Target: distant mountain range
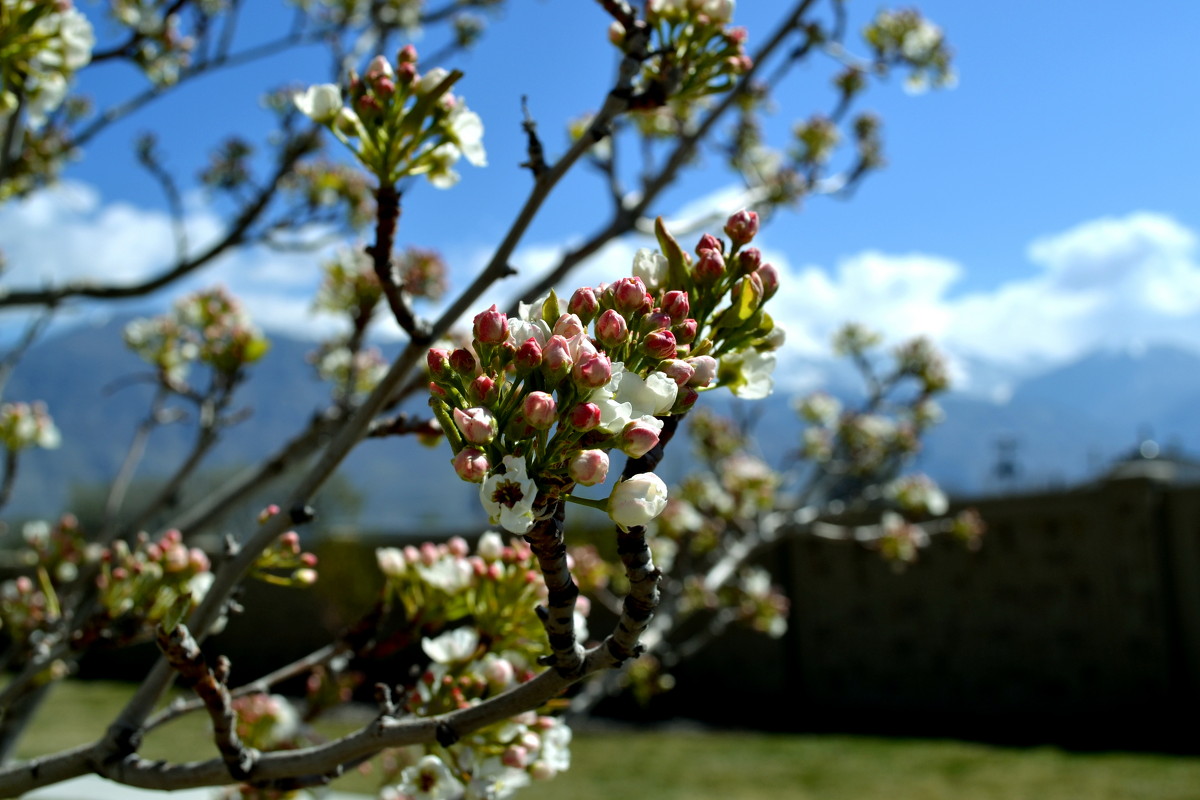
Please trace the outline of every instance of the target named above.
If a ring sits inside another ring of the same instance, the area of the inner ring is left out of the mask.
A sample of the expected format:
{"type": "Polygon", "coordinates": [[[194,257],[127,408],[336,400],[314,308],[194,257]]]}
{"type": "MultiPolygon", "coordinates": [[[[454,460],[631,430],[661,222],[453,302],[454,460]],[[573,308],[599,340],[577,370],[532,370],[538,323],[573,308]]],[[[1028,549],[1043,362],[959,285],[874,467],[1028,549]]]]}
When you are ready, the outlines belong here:
{"type": "MultiPolygon", "coordinates": [[[[916,465],[953,493],[965,496],[1066,485],[1088,479],[1134,449],[1141,438],[1155,438],[1165,450],[1200,452],[1200,355],[1178,349],[1152,346],[1137,353],[1098,353],[1011,383],[1005,403],[957,392],[942,400],[947,419],[931,432],[916,465]]],[[[63,447],[53,452],[31,452],[22,457],[17,488],[7,516],[54,515],[91,491],[94,497],[116,473],[153,393],[144,364],[121,345],[121,320],[98,325],[74,327],[34,346],[26,355],[5,390],[6,400],[46,400],[63,436],[63,447]]],[[[343,465],[342,491],[359,497],[335,504],[334,522],[387,530],[458,527],[484,522],[474,488],[452,478],[447,447],[427,448],[407,437],[366,442],[343,465]]],[[[209,470],[248,464],[279,447],[328,401],[328,390],[304,360],[314,344],[274,335],[271,350],[238,393],[238,405],[250,410],[250,417],[229,434],[212,455],[209,470]]],[[[763,456],[777,464],[798,441],[799,428],[788,396],[780,392],[763,402],[757,427],[763,456]]],[[[180,460],[195,432],[186,422],[163,427],[151,438],[139,475],[162,475],[180,460]]],[[[816,362],[804,366],[825,376],[832,392],[844,396],[854,392],[845,368],[816,362]]],[[[668,480],[688,470],[688,448],[677,447],[663,466],[668,480]]]]}

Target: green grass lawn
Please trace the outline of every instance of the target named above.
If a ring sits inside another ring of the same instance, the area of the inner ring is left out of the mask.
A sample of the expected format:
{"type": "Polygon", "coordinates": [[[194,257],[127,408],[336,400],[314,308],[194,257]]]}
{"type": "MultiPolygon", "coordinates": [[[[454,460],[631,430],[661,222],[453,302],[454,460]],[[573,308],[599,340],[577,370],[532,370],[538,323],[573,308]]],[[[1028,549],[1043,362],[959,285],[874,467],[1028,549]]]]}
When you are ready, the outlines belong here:
{"type": "MultiPolygon", "coordinates": [[[[576,735],[572,770],[554,781],[534,786],[517,796],[526,800],[609,800],[613,798],[652,798],[656,800],[1030,800],[1197,800],[1200,796],[1200,758],[1133,754],[1077,754],[1046,748],[1019,750],[948,741],[876,739],[863,737],[624,731],[576,735]]],[[[71,682],[57,688],[35,721],[21,751],[24,756],[44,753],[95,739],[131,689],[115,684],[71,682]]],[[[142,750],[147,757],[190,760],[216,755],[201,718],[197,716],[156,730],[142,750]]],[[[371,792],[374,784],[362,776],[352,775],[337,783],[340,790],[371,792]]]]}

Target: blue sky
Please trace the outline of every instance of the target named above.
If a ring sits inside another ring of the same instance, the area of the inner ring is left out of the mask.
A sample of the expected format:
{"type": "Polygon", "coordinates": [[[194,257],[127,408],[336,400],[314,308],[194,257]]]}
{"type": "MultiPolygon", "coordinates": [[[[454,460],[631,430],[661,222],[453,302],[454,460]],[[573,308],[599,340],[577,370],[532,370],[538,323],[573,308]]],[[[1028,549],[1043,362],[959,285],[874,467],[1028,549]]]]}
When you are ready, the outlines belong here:
{"type": "MultiPolygon", "coordinates": [[[[883,116],[889,167],[868,179],[849,202],[818,197],[776,216],[761,241],[785,274],[783,317],[796,353],[813,356],[836,324],[850,317],[882,327],[893,336],[929,333],[953,352],[968,387],[974,360],[1001,362],[1018,371],[1061,361],[1098,347],[1130,347],[1164,341],[1200,349],[1199,161],[1194,145],[1200,106],[1200,54],[1193,41],[1200,24],[1200,3],[1014,2],[987,4],[931,0],[919,8],[944,29],[955,50],[960,83],[955,90],[910,97],[896,80],[872,89],[862,106],[883,116]]],[[[127,142],[141,129],[159,129],[171,163],[193,176],[207,153],[231,128],[262,136],[267,119],[256,104],[265,86],[328,80],[325,62],[310,51],[204,80],[96,140],[83,161],[66,170],[67,189],[0,209],[0,245],[9,255],[12,284],[95,269],[132,277],[161,265],[170,241],[158,191],[132,163],[127,142]]],[[[519,98],[526,94],[548,146],[561,147],[564,121],[599,104],[612,74],[613,54],[605,39],[606,19],[595,3],[566,0],[514,0],[478,49],[455,64],[468,73],[458,89],[485,120],[490,166],[482,171],[463,165],[463,183],[448,193],[417,185],[407,197],[400,242],[442,247],[461,279],[481,262],[506,228],[528,185],[519,122],[519,98]]],[[[316,274],[311,262],[260,254],[227,260],[211,274],[242,292],[266,324],[297,329],[316,274]]],[[[554,252],[604,222],[595,178],[585,173],[567,182],[526,240],[517,263],[533,274],[554,252]]],[[[793,119],[827,106],[827,71],[811,67],[784,86],[774,127],[781,134],[793,119]]],[[[729,176],[709,170],[670,194],[661,213],[709,200],[731,184],[729,176]]],[[[104,66],[84,73],[80,87],[102,99],[124,95],[133,76],[124,66],[104,66]]],[[[587,267],[570,286],[610,279],[628,271],[627,257],[644,241],[630,240],[587,267]]],[[[751,30],[751,50],[785,2],[741,0],[735,20],[751,30]]],[[[195,230],[215,230],[216,218],[200,193],[188,203],[195,230]]],[[[258,36],[280,24],[275,2],[254,3],[258,36]]],[[[859,24],[878,6],[851,1],[859,24]]]]}

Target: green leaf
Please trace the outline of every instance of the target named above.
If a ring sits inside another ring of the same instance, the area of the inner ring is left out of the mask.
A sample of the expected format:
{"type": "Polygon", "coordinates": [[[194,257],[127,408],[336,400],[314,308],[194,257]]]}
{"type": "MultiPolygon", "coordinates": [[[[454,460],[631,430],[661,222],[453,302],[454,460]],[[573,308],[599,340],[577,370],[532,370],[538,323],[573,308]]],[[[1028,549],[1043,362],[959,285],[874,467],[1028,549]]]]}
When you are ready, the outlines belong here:
{"type": "Polygon", "coordinates": [[[183,621],[192,608],[192,600],[191,595],[186,593],[178,596],[163,616],[161,623],[161,627],[166,633],[170,633],[176,629],[183,621]]]}
{"type": "Polygon", "coordinates": [[[551,289],[549,294],[543,304],[541,310],[543,320],[552,328],[557,322],[561,315],[559,300],[555,291],[551,289]]]}
{"type": "Polygon", "coordinates": [[[686,290],[690,293],[693,287],[690,274],[688,270],[689,258],[672,235],[667,231],[662,216],[655,220],[655,231],[661,252],[667,258],[669,266],[668,279],[669,288],[686,290]]]}

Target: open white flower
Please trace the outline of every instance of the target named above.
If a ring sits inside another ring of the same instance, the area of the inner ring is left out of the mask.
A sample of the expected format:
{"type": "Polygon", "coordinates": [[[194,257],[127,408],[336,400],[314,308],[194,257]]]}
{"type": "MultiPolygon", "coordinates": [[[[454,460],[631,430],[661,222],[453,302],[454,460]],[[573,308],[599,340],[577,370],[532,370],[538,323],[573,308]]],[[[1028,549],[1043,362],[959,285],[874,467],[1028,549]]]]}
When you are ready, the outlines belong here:
{"type": "Polygon", "coordinates": [[[467,661],[473,656],[478,646],[480,636],[478,630],[472,627],[466,626],[446,632],[435,638],[423,638],[421,643],[422,649],[434,662],[441,664],[452,664],[467,661]]]}
{"type": "Polygon", "coordinates": [[[668,259],[659,252],[646,248],[641,248],[635,253],[632,270],[634,276],[641,278],[649,291],[655,292],[665,286],[668,278],[669,264],[668,259]]]}
{"type": "Polygon", "coordinates": [[[775,352],[761,352],[754,349],[750,349],[739,353],[728,355],[721,359],[720,372],[723,381],[735,396],[744,399],[763,399],[773,392],[773,374],[777,360],[775,352]]]}
{"type": "Polygon", "coordinates": [[[590,402],[595,403],[601,410],[601,429],[613,434],[620,433],[630,422],[645,417],[654,417],[669,412],[675,403],[678,387],[672,378],[661,372],[653,372],[644,379],[635,373],[627,372],[622,362],[612,363],[612,376],[606,385],[593,391],[589,398],[590,402]]]}
{"type": "Polygon", "coordinates": [[[452,800],[461,796],[464,791],[464,786],[451,772],[448,766],[435,755],[426,755],[416,765],[405,768],[401,774],[401,781],[396,787],[400,793],[414,800],[452,800]]]}
{"type": "Polygon", "coordinates": [[[535,482],[527,476],[524,457],[505,456],[502,461],[504,472],[494,471],[483,481],[480,495],[482,504],[492,524],[499,524],[507,531],[518,534],[525,534],[533,525],[533,505],[536,498],[537,488],[535,482]]]}
{"type": "Polygon", "coordinates": [[[293,103],[299,111],[316,122],[324,124],[332,121],[338,114],[342,107],[342,99],[340,88],[333,84],[319,84],[311,86],[304,92],[293,95],[293,103]]]}
{"type": "Polygon", "coordinates": [[[450,134],[468,162],[477,167],[487,166],[486,153],[482,143],[484,128],[482,121],[478,114],[468,109],[465,103],[460,101],[451,111],[448,118],[450,134]]]}
{"type": "Polygon", "coordinates": [[[470,586],[473,578],[473,571],[471,565],[464,559],[453,557],[444,557],[428,566],[418,563],[415,568],[418,573],[425,582],[449,594],[453,594],[470,586]]]}
{"type": "Polygon", "coordinates": [[[471,782],[466,789],[465,800],[507,800],[515,795],[519,789],[529,785],[531,781],[528,771],[504,765],[499,757],[493,757],[483,761],[475,771],[471,782]]]}

